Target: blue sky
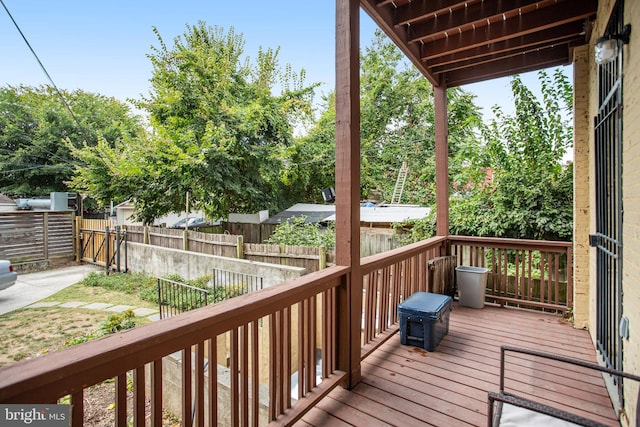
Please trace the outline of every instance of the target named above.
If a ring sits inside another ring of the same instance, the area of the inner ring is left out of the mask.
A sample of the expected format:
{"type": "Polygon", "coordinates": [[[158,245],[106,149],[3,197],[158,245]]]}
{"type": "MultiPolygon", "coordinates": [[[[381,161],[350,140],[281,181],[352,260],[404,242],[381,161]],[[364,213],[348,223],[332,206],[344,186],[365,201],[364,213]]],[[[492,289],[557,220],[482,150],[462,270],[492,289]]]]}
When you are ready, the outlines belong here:
{"type": "MultiPolygon", "coordinates": [[[[306,69],[308,82],[323,82],[318,94],[329,92],[334,83],[335,1],[321,1],[280,0],[276,1],[250,0],[235,2],[192,0],[173,1],[123,0],[98,1],[86,0],[2,0],[9,10],[58,87],[67,90],[79,89],[125,100],[147,94],[151,68],[147,56],[151,46],[158,44],[151,27],[157,27],[165,42],[170,45],[175,37],[183,33],[186,25],[202,20],[211,26],[232,27],[244,36],[246,54],[255,58],[259,46],[274,48],[280,46],[280,65],[291,64],[294,70],[306,69]]],[[[3,8],[0,7],[0,86],[25,84],[35,86],[49,82],[3,8]]],[[[476,101],[487,115],[492,105],[500,103],[507,112],[512,109],[508,78],[464,87],[478,96],[476,101]]],[[[366,14],[361,13],[361,46],[369,45],[376,26],[366,14]]],[[[523,74],[524,82],[535,91],[538,85],[535,73],[523,74]]],[[[564,70],[571,78],[571,67],[564,70]]]]}

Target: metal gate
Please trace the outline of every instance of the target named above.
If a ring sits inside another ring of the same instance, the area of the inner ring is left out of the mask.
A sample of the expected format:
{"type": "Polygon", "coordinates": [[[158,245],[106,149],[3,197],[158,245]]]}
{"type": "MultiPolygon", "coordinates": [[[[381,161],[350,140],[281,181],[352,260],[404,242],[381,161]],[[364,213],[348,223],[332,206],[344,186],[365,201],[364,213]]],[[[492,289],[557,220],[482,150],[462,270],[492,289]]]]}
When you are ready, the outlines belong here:
{"type": "MultiPolygon", "coordinates": [[[[618,55],[613,61],[598,66],[598,87],[599,107],[598,114],[595,118],[595,166],[596,208],[596,234],[591,236],[590,244],[596,248],[597,256],[596,278],[597,284],[597,347],[604,360],[607,367],[622,370],[622,342],[620,327],[623,300],[622,293],[622,228],[623,224],[622,173],[623,162],[622,155],[622,49],[619,49],[618,55]]],[[[618,1],[609,20],[605,35],[621,34],[623,22],[623,1],[618,1]]],[[[622,384],[619,380],[616,385],[619,398],[622,402],[622,384]]]]}

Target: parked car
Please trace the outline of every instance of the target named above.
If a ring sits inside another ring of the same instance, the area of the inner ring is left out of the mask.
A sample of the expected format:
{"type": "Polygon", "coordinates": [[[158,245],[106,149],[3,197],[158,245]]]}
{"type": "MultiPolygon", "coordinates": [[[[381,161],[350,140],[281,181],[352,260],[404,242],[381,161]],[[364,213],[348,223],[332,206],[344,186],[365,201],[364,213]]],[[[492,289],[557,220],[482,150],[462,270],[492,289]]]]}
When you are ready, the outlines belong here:
{"type": "MultiPolygon", "coordinates": [[[[211,225],[211,222],[205,218],[189,218],[188,228],[206,227],[211,225]]],[[[171,228],[185,228],[186,218],[178,221],[169,227],[171,228]]]]}
{"type": "Polygon", "coordinates": [[[13,266],[9,260],[0,260],[0,290],[6,289],[15,284],[17,277],[17,273],[14,271],[13,266]]]}

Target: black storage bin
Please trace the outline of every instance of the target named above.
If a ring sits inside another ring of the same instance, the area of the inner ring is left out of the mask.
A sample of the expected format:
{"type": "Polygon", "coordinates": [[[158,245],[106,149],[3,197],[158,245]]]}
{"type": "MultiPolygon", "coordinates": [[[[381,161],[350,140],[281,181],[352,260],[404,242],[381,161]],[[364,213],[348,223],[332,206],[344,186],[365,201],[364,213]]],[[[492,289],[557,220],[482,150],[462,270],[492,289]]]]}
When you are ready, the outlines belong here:
{"type": "Polygon", "coordinates": [[[448,332],[449,320],[449,314],[451,310],[452,297],[446,295],[436,294],[425,292],[417,292],[401,303],[398,307],[398,314],[400,321],[400,334],[401,344],[406,345],[418,346],[428,351],[434,351],[437,345],[448,332]]]}

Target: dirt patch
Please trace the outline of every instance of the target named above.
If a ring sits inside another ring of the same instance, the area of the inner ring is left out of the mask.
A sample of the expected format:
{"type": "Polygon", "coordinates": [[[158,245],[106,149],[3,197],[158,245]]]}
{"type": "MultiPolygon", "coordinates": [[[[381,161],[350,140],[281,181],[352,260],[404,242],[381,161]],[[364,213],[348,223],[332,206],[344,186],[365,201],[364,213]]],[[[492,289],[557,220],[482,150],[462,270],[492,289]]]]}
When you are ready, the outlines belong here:
{"type": "MultiPolygon", "coordinates": [[[[84,394],[84,425],[96,427],[112,427],[115,423],[115,381],[106,381],[102,383],[85,389],[84,394]]],[[[180,420],[171,414],[164,412],[163,417],[162,426],[169,427],[177,427],[181,426],[180,420]]],[[[133,391],[127,390],[127,417],[128,423],[132,423],[133,419],[133,391]]],[[[145,424],[150,424],[151,410],[150,400],[148,398],[145,405],[145,416],[146,420],[145,424]]]]}
{"type": "Polygon", "coordinates": [[[81,336],[100,327],[101,323],[109,317],[107,313],[96,311],[52,307],[52,308],[23,309],[0,316],[0,328],[3,338],[0,343],[0,367],[25,359],[31,359],[62,348],[67,341],[81,336]]]}

